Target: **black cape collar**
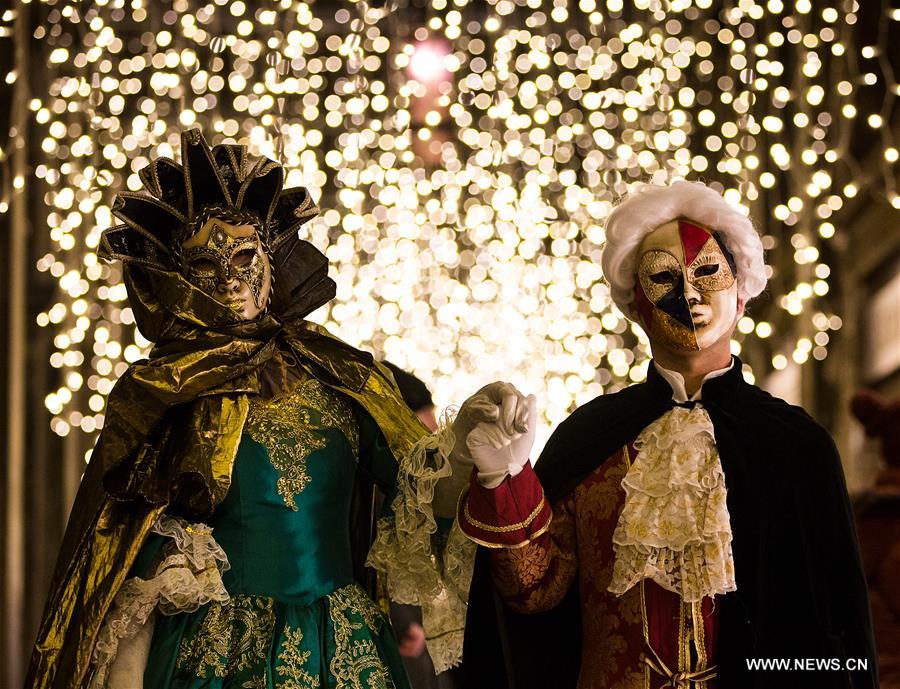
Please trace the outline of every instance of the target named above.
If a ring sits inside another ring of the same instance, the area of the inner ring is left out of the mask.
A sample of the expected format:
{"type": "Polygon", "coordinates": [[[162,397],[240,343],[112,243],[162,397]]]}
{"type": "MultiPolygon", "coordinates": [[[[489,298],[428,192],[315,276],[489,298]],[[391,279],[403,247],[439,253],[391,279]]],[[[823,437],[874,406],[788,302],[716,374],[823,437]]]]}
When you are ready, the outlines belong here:
{"type": "MultiPolygon", "coordinates": [[[[702,402],[714,404],[728,403],[727,401],[744,381],[742,373],[742,361],[733,355],[731,368],[721,375],[705,381],[702,386],[702,402]]],[[[648,394],[654,398],[659,398],[671,401],[673,391],[669,383],[659,372],[652,360],[648,368],[646,384],[648,389],[648,394]]],[[[672,401],[672,406],[679,406],[676,402],[672,401]]]]}
{"type": "MultiPolygon", "coordinates": [[[[549,499],[555,501],[567,495],[598,466],[620,448],[634,440],[644,428],[675,406],[670,385],[651,362],[646,381],[609,395],[603,395],[580,407],[561,424],[548,442],[534,468],[549,499]],[[598,433],[584,433],[587,428],[597,429],[598,433]]],[[[703,385],[702,404],[707,407],[728,408],[743,388],[749,387],[742,376],[742,361],[734,356],[732,368],[722,375],[706,381],[703,385]]]]}

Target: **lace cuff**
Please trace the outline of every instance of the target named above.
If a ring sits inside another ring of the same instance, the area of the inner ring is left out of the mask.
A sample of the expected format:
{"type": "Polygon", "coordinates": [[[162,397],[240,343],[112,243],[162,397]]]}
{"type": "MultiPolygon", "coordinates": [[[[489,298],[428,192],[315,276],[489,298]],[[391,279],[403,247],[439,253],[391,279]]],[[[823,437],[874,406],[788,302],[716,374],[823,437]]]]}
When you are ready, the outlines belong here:
{"type": "Polygon", "coordinates": [[[386,574],[389,595],[395,602],[419,605],[422,609],[428,649],[436,671],[441,672],[457,664],[461,658],[464,626],[468,596],[474,562],[475,544],[466,539],[455,520],[445,540],[437,537],[438,528],[432,506],[436,484],[452,476],[450,454],[455,439],[446,416],[439,431],[420,440],[400,463],[397,481],[398,492],[391,505],[393,514],[379,520],[376,536],[366,564],[386,574]],[[443,548],[435,547],[443,541],[443,548]]]}
{"type": "Polygon", "coordinates": [[[148,621],[155,610],[167,615],[194,611],[209,602],[226,602],[230,599],[220,575],[229,568],[226,554],[212,536],[211,528],[203,524],[190,524],[179,518],[163,515],[150,531],[172,539],[162,547],[162,560],[155,568],[149,580],[133,577],[123,583],[105,617],[93,650],[92,663],[95,667],[90,689],[105,688],[110,669],[115,659],[121,642],[134,637],[148,621]]]}

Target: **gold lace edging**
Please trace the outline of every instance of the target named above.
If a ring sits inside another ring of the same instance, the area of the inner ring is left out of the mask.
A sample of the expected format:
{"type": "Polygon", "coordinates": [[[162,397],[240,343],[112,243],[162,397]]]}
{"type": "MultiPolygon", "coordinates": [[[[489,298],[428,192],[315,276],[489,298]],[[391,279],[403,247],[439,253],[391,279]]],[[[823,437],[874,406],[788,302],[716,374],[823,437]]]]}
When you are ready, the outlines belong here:
{"type": "Polygon", "coordinates": [[[393,515],[379,520],[376,537],[367,560],[368,565],[386,574],[388,593],[396,602],[421,606],[428,647],[436,671],[440,672],[458,664],[462,654],[463,631],[476,547],[464,534],[455,519],[442,550],[436,552],[432,542],[437,526],[432,504],[437,483],[452,476],[450,457],[454,442],[451,421],[445,413],[439,431],[421,439],[401,461],[397,481],[397,495],[391,504],[393,515]]]}
{"type": "Polygon", "coordinates": [[[713,425],[706,410],[699,404],[691,410],[677,407],[664,414],[643,430],[634,444],[639,453],[632,464],[626,453],[630,466],[622,482],[625,498],[613,536],[615,559],[613,574],[608,590],[619,597],[642,579],[651,579],[690,602],[736,590],[730,519],[724,475],[715,441],[713,425]]]}
{"type": "Polygon", "coordinates": [[[204,524],[190,524],[182,519],[163,514],[150,530],[171,539],[162,548],[163,559],[155,568],[151,577],[145,580],[138,577],[127,579],[119,589],[98,633],[91,660],[94,667],[89,689],[102,689],[118,656],[121,644],[137,636],[157,610],[166,615],[194,611],[209,602],[227,602],[229,598],[220,574],[229,568],[227,556],[212,536],[212,530],[204,524]]]}

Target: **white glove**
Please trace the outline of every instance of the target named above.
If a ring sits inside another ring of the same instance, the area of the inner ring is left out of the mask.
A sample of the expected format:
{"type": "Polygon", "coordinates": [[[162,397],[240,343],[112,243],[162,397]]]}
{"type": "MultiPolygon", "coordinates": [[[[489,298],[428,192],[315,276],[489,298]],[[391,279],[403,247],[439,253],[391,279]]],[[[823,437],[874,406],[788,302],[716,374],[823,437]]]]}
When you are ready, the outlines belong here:
{"type": "Polygon", "coordinates": [[[478,481],[488,488],[496,487],[509,475],[516,476],[528,460],[534,442],[537,420],[535,396],[531,395],[526,398],[514,386],[504,383],[496,383],[485,387],[471,399],[474,407],[480,410],[483,419],[474,425],[465,437],[465,446],[478,471],[478,481]]]}
{"type": "Polygon", "coordinates": [[[492,423],[503,422],[506,427],[511,427],[517,407],[518,400],[523,397],[514,386],[508,383],[497,381],[484,386],[464,401],[453,423],[452,430],[455,437],[453,452],[457,461],[465,461],[471,465],[474,459],[466,443],[468,436],[479,423],[492,423]]]}
{"type": "Polygon", "coordinates": [[[468,484],[473,467],[477,465],[479,481],[494,488],[509,474],[517,474],[527,460],[534,438],[536,416],[533,396],[527,399],[512,385],[504,382],[494,382],[483,387],[463,403],[452,426],[455,443],[449,457],[453,471],[452,476],[439,482],[436,487],[432,505],[436,515],[444,517],[455,515],[458,497],[468,484]],[[503,437],[496,435],[502,431],[495,429],[502,429],[503,437]],[[468,443],[472,436],[472,446],[468,443]],[[491,447],[496,442],[498,447],[491,447]]]}

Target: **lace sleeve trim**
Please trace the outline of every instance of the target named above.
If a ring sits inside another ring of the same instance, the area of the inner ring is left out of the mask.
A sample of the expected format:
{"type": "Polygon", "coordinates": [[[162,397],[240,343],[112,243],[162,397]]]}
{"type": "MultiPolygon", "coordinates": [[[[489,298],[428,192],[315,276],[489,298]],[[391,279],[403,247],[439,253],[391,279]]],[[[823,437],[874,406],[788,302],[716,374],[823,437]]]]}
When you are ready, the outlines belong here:
{"type": "Polygon", "coordinates": [[[94,689],[105,687],[108,674],[122,641],[133,638],[148,621],[156,610],[165,615],[172,615],[182,612],[191,612],[210,602],[227,602],[230,597],[223,584],[221,574],[229,568],[226,554],[212,536],[211,528],[203,524],[190,524],[182,519],[163,515],[150,530],[171,539],[162,548],[162,558],[148,579],[133,577],[125,581],[120,588],[98,634],[92,657],[95,668],[90,687],[94,689]]]}
{"type": "Polygon", "coordinates": [[[422,608],[427,644],[436,672],[441,672],[457,664],[461,658],[465,617],[476,546],[464,535],[455,520],[441,549],[438,545],[437,524],[432,507],[437,482],[452,475],[450,456],[454,441],[451,425],[446,415],[438,432],[421,439],[401,462],[397,480],[398,492],[391,505],[393,514],[379,520],[376,537],[367,560],[368,565],[386,574],[389,596],[397,602],[418,605],[422,608]]]}

